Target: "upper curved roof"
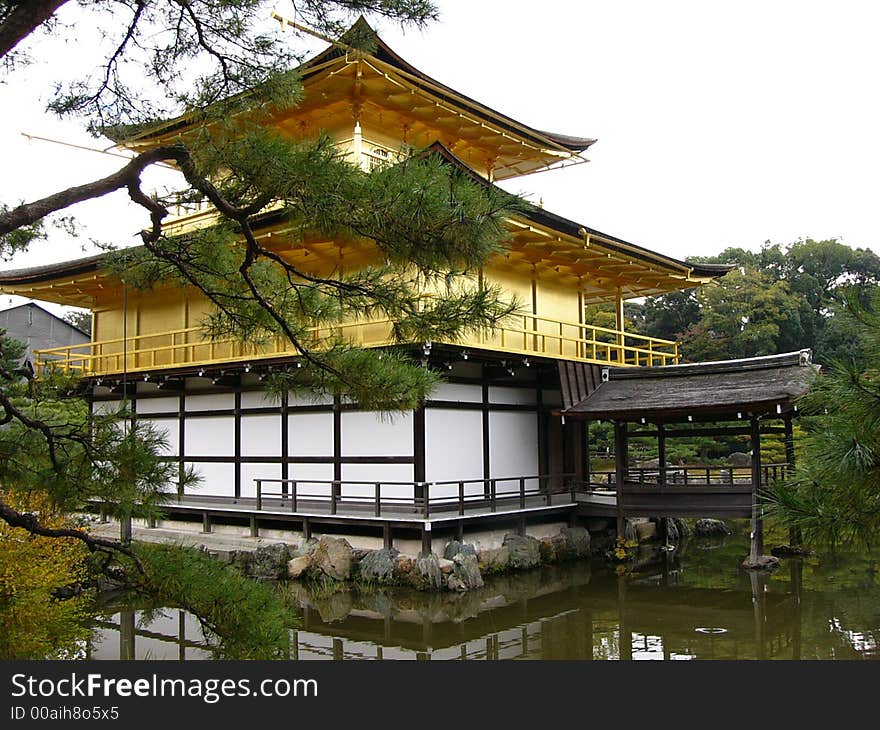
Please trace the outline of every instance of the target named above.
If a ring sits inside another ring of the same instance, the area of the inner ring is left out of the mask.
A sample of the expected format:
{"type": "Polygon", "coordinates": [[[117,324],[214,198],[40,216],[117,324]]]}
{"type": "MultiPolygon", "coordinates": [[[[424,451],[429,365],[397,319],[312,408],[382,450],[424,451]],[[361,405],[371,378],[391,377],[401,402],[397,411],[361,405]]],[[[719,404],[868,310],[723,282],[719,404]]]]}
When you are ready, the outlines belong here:
{"type": "Polygon", "coordinates": [[[447,101],[454,103],[464,103],[486,120],[501,124],[512,132],[526,136],[532,141],[543,144],[550,142],[573,152],[583,152],[598,140],[591,138],[579,137],[539,130],[523,124],[443,84],[417,69],[391,49],[365,19],[362,15],[342,38],[340,45],[332,45],[300,67],[299,72],[304,80],[328,62],[346,55],[344,46],[349,39],[358,38],[360,44],[366,38],[373,48],[368,53],[373,56],[409,76],[414,83],[421,82],[427,90],[444,93],[447,101]]]}
{"type": "MultiPolygon", "coordinates": [[[[278,110],[276,121],[280,128],[292,130],[303,120],[315,125],[312,131],[352,115],[352,107],[363,105],[363,115],[368,115],[368,104],[385,111],[386,115],[421,127],[422,139],[414,144],[420,146],[440,137],[451,145],[455,139],[474,153],[473,162],[493,160],[491,175],[498,180],[587,160],[579,155],[597,140],[537,129],[522,123],[430,77],[402,58],[361,17],[340,39],[293,71],[300,76],[306,93],[303,101],[288,110],[278,110]],[[372,87],[372,94],[354,89],[372,87]]],[[[132,149],[144,149],[161,144],[186,131],[192,119],[188,114],[149,126],[108,129],[104,133],[118,143],[132,149]]]]}

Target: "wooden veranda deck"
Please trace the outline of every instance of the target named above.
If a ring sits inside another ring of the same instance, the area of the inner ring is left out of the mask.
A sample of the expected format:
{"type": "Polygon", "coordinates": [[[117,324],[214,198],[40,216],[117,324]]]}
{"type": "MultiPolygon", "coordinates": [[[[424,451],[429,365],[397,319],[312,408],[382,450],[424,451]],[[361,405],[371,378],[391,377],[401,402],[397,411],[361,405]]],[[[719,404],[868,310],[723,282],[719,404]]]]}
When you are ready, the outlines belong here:
{"type": "MultiPolygon", "coordinates": [[[[419,532],[424,546],[429,544],[432,531],[454,530],[460,537],[466,524],[512,522],[521,530],[527,521],[552,516],[572,522],[576,517],[674,517],[750,517],[756,494],[747,468],[669,468],[662,477],[656,470],[632,469],[618,491],[614,472],[592,472],[588,481],[577,481],[572,475],[534,476],[429,483],[274,480],[256,480],[256,496],[239,498],[193,495],[180,496],[163,507],[169,516],[202,521],[203,532],[211,532],[214,521],[249,525],[251,536],[258,536],[261,526],[271,525],[301,531],[307,539],[316,525],[356,526],[381,530],[387,548],[393,545],[393,532],[419,532]]],[[[785,473],[785,464],[765,465],[762,474],[762,487],[785,473]]]]}

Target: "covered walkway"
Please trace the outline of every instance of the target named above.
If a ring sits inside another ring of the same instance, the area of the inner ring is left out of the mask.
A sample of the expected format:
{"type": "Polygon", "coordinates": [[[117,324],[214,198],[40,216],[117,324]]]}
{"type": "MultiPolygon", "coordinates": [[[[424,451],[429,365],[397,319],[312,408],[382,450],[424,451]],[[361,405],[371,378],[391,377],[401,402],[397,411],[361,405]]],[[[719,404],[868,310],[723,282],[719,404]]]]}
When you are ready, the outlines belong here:
{"type": "Polygon", "coordinates": [[[618,534],[622,534],[625,516],[709,516],[750,517],[752,521],[752,559],[763,553],[763,523],[759,490],[790,469],[794,462],[792,421],[797,411],[796,401],[807,392],[818,371],[808,349],[774,356],[639,369],[598,367],[569,362],[559,366],[564,405],[559,415],[585,425],[591,421],[610,421],[614,424],[615,470],[608,478],[611,487],[603,489],[592,474],[589,479],[594,489],[586,498],[584,510],[601,511],[618,519],[618,534]],[[667,463],[667,439],[748,435],[751,449],[750,463],[746,467],[712,470],[682,470],[667,463]],[[658,465],[654,471],[630,468],[629,439],[649,437],[657,439],[658,465]],[[761,436],[781,433],[785,442],[786,464],[762,465],[761,436]]]}

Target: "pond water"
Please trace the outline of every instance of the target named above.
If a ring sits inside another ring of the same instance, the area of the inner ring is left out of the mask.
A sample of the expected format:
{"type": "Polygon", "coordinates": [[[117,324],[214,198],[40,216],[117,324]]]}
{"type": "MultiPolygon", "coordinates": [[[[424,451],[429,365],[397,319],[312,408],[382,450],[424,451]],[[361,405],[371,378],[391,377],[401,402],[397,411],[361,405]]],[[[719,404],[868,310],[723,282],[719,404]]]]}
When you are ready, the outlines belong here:
{"type": "MultiPolygon", "coordinates": [[[[860,553],[782,561],[781,568],[769,576],[748,574],[738,567],[748,548],[743,531],[724,540],[691,540],[672,553],[645,549],[624,574],[602,563],[573,563],[487,580],[486,588],[463,595],[433,595],[405,589],[311,590],[293,582],[284,588],[301,608],[301,625],[289,631],[289,657],[296,659],[636,659],[868,659],[880,657],[880,566],[877,559],[860,553]]],[[[149,609],[117,601],[97,617],[88,656],[94,659],[211,659],[211,646],[194,617],[176,609],[149,609]]]]}

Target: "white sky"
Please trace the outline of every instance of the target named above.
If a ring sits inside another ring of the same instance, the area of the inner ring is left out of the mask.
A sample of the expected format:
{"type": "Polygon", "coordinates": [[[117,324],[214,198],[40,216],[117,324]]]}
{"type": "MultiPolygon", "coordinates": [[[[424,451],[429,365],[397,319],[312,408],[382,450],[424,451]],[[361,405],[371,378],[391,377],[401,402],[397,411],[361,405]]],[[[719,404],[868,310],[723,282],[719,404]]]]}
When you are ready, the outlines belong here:
{"type": "MultiPolygon", "coordinates": [[[[504,186],[545,204],[545,208],[602,231],[678,258],[713,254],[733,245],[756,250],[766,240],[788,244],[802,237],[838,238],[848,245],[880,250],[880,183],[880,97],[878,90],[880,4],[868,1],[746,0],[731,2],[633,0],[565,2],[561,0],[438,0],[442,18],[422,32],[374,22],[384,39],[403,57],[434,78],[530,126],[568,134],[598,138],[586,165],[523,177],[504,186]]],[[[5,165],[0,176],[0,200],[11,204],[107,174],[123,164],[122,160],[24,139],[21,132],[100,147],[73,122],[60,123],[43,112],[47,83],[58,71],[88,60],[89,43],[79,45],[77,33],[62,46],[40,54],[43,60],[0,88],[0,137],[5,165]]],[[[62,236],[2,266],[12,268],[75,258],[90,252],[87,235],[119,244],[134,243],[147,217],[119,194],[77,208],[87,236],[71,242],[62,236]]]]}

